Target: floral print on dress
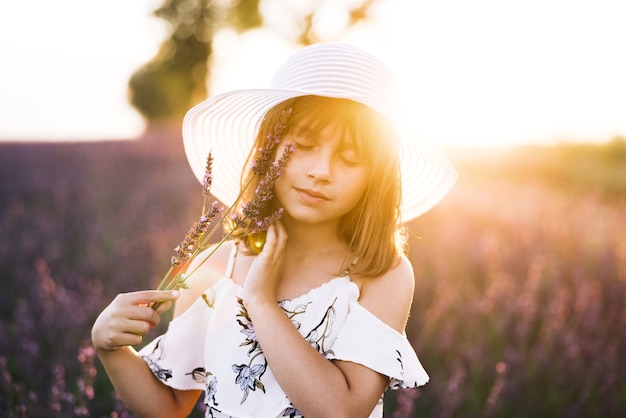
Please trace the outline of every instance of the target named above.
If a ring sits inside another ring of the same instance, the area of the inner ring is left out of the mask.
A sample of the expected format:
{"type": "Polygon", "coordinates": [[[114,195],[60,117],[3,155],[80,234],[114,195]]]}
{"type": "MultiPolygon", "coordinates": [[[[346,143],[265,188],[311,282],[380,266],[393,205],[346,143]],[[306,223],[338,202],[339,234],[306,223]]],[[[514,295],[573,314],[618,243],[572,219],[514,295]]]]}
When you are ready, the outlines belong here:
{"type": "MultiPolygon", "coordinates": [[[[255,416],[302,418],[302,414],[297,410],[277,383],[264,356],[251,319],[238,296],[241,288],[226,277],[206,292],[188,312],[171,323],[166,335],[155,339],[139,352],[155,375],[168,386],[183,390],[204,390],[205,416],[215,418],[249,416],[252,410],[255,416]]],[[[417,387],[427,382],[428,378],[406,337],[387,326],[358,304],[358,288],[347,278],[338,278],[295,299],[279,301],[278,305],[306,341],[329,360],[355,361],[390,377],[389,388],[417,387]]],[[[382,418],[382,396],[371,417],[382,418]]]]}
{"type": "Polygon", "coordinates": [[[311,330],[304,338],[320,353],[325,356],[333,353],[332,350],[327,350],[325,346],[326,340],[331,337],[335,319],[336,317],[336,311],[334,306],[337,299],[335,298],[332,304],[327,308],[325,313],[318,325],[311,330]]]}
{"type": "MultiPolygon", "coordinates": [[[[265,386],[261,383],[260,378],[264,373],[266,369],[266,364],[257,364],[250,367],[251,362],[249,365],[244,364],[234,365],[232,367],[233,372],[237,373],[235,381],[240,387],[244,394],[240,404],[243,404],[247,398],[250,390],[254,391],[258,388],[265,393],[265,386]]],[[[250,361],[254,360],[254,358],[250,361]]]]}
{"type": "MultiPolygon", "coordinates": [[[[207,373],[206,380],[206,386],[204,402],[205,406],[213,405],[217,407],[218,403],[215,397],[217,393],[217,378],[213,375],[211,373],[207,373]]],[[[213,406],[212,409],[216,409],[213,406]]]]}
{"type": "Polygon", "coordinates": [[[162,359],[163,353],[161,349],[161,345],[163,342],[164,337],[159,337],[159,338],[151,353],[147,356],[142,356],[147,363],[150,369],[155,376],[160,380],[166,383],[168,379],[172,378],[172,369],[166,369],[161,367],[157,362],[157,361],[162,359]],[[157,352],[159,354],[157,357],[157,352]]]}
{"type": "Polygon", "coordinates": [[[161,381],[165,382],[172,377],[172,369],[167,369],[161,368],[152,358],[148,357],[144,357],[148,364],[150,369],[155,376],[161,381]]]}
{"type": "MultiPolygon", "coordinates": [[[[241,298],[237,296],[237,302],[239,309],[237,316],[237,322],[241,328],[241,333],[246,337],[239,347],[250,346],[247,353],[250,360],[247,364],[232,364],[232,370],[236,375],[235,380],[243,394],[240,404],[244,403],[248,397],[250,392],[259,389],[265,393],[265,387],[260,379],[266,371],[268,363],[264,356],[260,346],[251,320],[241,298]],[[257,358],[262,359],[260,363],[253,363],[257,358]]],[[[333,352],[325,348],[325,343],[332,333],[336,313],[334,305],[337,299],[335,298],[332,303],[326,310],[319,323],[303,337],[319,352],[324,355],[333,352]]],[[[297,319],[298,316],[304,314],[309,303],[297,305],[293,310],[287,310],[283,301],[278,304],[283,309],[296,329],[300,330],[301,324],[297,319]]]]}
{"type": "MultiPolygon", "coordinates": [[[[303,336],[317,351],[325,356],[328,354],[332,354],[332,350],[327,350],[325,347],[326,340],[331,337],[336,317],[336,313],[335,304],[338,298],[335,298],[330,306],[326,310],[319,323],[303,336]]],[[[296,329],[301,330],[301,324],[298,319],[298,316],[306,313],[307,308],[311,302],[305,304],[301,304],[290,310],[286,307],[286,303],[284,301],[279,303],[279,305],[287,315],[296,329]]]]}
{"type": "Polygon", "coordinates": [[[279,307],[285,312],[292,323],[296,329],[300,330],[301,326],[301,322],[299,321],[298,316],[306,313],[306,308],[312,303],[310,302],[304,304],[300,304],[295,307],[291,310],[286,308],[287,301],[284,300],[279,302],[279,307]]]}
{"type": "Polygon", "coordinates": [[[282,415],[280,416],[282,417],[295,418],[304,418],[302,414],[292,405],[289,406],[289,407],[284,410],[282,415]]]}
{"type": "Polygon", "coordinates": [[[258,389],[265,393],[265,387],[261,381],[261,379],[267,368],[267,361],[264,357],[256,336],[252,322],[242,300],[239,296],[236,300],[240,310],[237,316],[237,322],[242,328],[241,332],[245,337],[244,341],[239,345],[242,347],[250,345],[247,355],[251,358],[248,364],[234,364],[231,366],[234,373],[236,373],[235,383],[239,385],[240,389],[244,394],[240,404],[244,403],[248,397],[250,390],[255,391],[258,389]],[[261,363],[252,364],[257,358],[262,359],[261,363]]]}

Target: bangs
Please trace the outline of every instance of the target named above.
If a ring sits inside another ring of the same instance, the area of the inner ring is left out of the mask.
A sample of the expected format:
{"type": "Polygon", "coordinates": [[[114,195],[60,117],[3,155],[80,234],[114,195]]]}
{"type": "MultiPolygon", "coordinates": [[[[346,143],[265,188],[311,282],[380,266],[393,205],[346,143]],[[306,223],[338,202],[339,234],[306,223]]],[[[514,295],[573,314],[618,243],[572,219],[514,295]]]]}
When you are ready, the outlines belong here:
{"type": "MultiPolygon", "coordinates": [[[[315,96],[305,96],[292,99],[290,105],[293,109],[289,125],[288,131],[296,127],[314,132],[318,132],[324,129],[330,129],[331,135],[337,135],[344,139],[344,143],[358,152],[360,156],[370,161],[378,155],[381,146],[386,147],[398,141],[388,139],[397,137],[395,130],[385,118],[372,109],[366,106],[348,99],[340,99],[315,96]]],[[[397,153],[397,144],[391,148],[397,153]]]]}

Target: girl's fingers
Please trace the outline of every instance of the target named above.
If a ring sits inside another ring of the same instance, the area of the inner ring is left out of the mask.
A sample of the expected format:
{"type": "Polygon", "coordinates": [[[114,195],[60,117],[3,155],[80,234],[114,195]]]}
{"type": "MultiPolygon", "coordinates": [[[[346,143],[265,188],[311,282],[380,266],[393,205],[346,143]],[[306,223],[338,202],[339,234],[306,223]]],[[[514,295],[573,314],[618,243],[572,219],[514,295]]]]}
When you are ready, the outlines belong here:
{"type": "MultiPolygon", "coordinates": [[[[138,335],[144,335],[148,333],[152,327],[157,325],[151,321],[139,320],[128,320],[127,325],[123,328],[125,333],[133,334],[138,335]]],[[[158,319],[156,322],[158,323],[158,319]]]]}
{"type": "Polygon", "coordinates": [[[271,256],[277,256],[281,252],[284,247],[287,237],[286,231],[280,222],[276,221],[268,228],[266,236],[266,242],[262,252],[266,255],[271,256]]]}
{"type": "Polygon", "coordinates": [[[160,313],[156,310],[148,306],[134,306],[124,313],[124,315],[128,320],[135,321],[148,322],[152,327],[158,325],[160,321],[160,313]]]}
{"type": "Polygon", "coordinates": [[[276,221],[274,224],[276,233],[277,243],[280,249],[283,249],[287,239],[287,235],[286,231],[284,227],[280,221],[276,221]]]}
{"type": "Polygon", "coordinates": [[[128,302],[134,305],[144,305],[148,304],[161,302],[172,301],[178,298],[180,293],[178,290],[147,290],[143,291],[140,291],[123,294],[128,298],[128,302]]]}
{"type": "Polygon", "coordinates": [[[266,232],[266,240],[264,248],[269,245],[272,246],[275,244],[276,238],[276,226],[272,223],[268,228],[266,232]]]}
{"type": "Polygon", "coordinates": [[[278,220],[274,222],[273,225],[274,226],[278,236],[286,235],[286,231],[280,220],[278,220]]]}
{"type": "Polygon", "coordinates": [[[179,290],[169,291],[161,291],[150,290],[127,293],[118,295],[110,305],[101,312],[92,328],[92,342],[97,349],[114,350],[127,345],[136,345],[140,343],[143,335],[147,334],[151,328],[160,323],[160,314],[171,307],[172,301],[179,297],[179,290]],[[157,311],[150,306],[155,303],[161,303],[157,311]]]}
{"type": "Polygon", "coordinates": [[[157,305],[155,309],[154,307],[151,309],[159,314],[161,314],[167,311],[171,308],[172,304],[172,302],[171,301],[167,301],[157,305]]]}
{"type": "Polygon", "coordinates": [[[126,346],[136,346],[140,344],[143,340],[143,335],[136,334],[132,333],[125,333],[121,335],[116,340],[116,344],[110,348],[117,349],[126,346]]]}

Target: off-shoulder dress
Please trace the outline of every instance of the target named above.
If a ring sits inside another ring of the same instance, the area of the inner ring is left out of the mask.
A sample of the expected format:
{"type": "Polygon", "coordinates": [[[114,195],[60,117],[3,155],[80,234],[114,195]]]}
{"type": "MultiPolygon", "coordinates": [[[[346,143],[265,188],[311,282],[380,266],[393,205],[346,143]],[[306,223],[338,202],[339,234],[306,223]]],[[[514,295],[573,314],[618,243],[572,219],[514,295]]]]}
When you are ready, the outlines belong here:
{"type": "MultiPolygon", "coordinates": [[[[182,390],[203,390],[207,417],[268,418],[302,416],[290,401],[274,377],[255,335],[254,327],[240,298],[242,288],[231,277],[236,254],[233,250],[225,275],[202,294],[189,309],[170,322],[167,332],[147,344],[139,353],[157,378],[170,387],[182,390]]],[[[359,287],[347,276],[334,278],[298,297],[277,302],[301,334],[321,355],[330,360],[343,360],[360,364],[389,377],[388,389],[416,387],[425,384],[429,378],[405,335],[388,326],[359,304],[359,287]]],[[[370,416],[380,418],[383,414],[382,396],[370,416]]]]}

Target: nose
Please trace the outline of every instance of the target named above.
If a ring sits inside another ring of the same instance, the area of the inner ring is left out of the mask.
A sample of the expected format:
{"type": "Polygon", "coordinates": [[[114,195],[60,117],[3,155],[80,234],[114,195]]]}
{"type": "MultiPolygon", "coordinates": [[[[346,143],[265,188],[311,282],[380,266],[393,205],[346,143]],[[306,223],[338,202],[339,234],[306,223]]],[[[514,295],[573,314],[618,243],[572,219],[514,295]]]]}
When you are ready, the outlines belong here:
{"type": "Polygon", "coordinates": [[[332,157],[329,152],[323,149],[321,149],[311,155],[306,172],[308,177],[314,180],[324,182],[328,182],[332,180],[332,157]]]}

